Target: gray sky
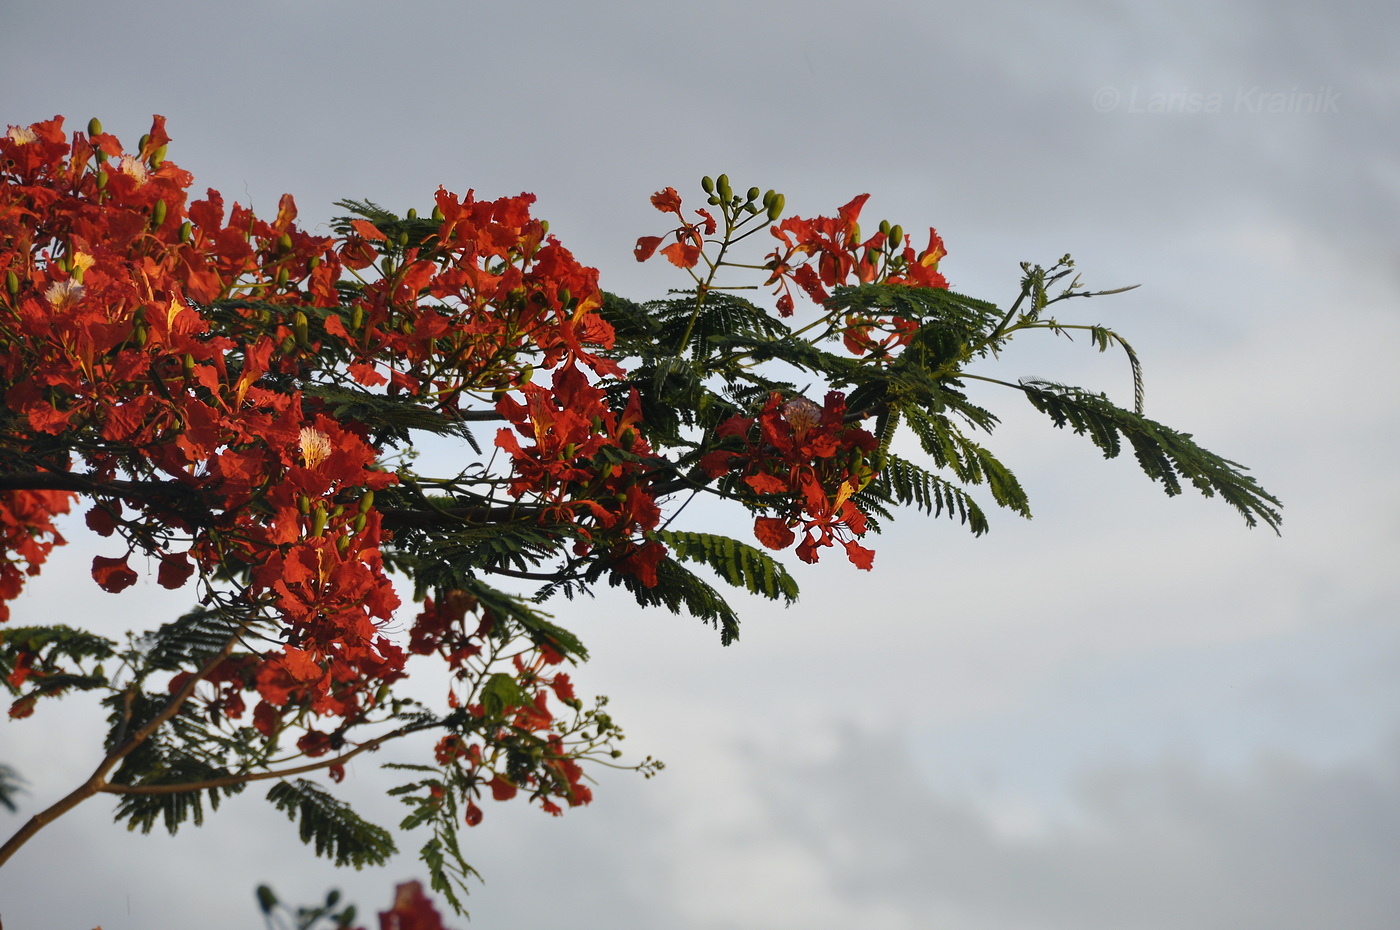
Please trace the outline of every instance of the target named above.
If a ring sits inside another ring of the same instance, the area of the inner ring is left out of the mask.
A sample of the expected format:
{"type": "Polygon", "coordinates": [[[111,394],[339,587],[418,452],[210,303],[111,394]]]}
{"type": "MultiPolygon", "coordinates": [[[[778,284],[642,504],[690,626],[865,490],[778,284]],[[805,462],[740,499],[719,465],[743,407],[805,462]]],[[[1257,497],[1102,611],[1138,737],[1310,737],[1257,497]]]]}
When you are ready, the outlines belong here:
{"type": "MultiPolygon", "coordinates": [[[[663,227],[646,196],[669,184],[694,200],[702,173],[786,192],[789,214],[829,213],[861,191],[873,194],[865,215],[941,231],[954,288],[1003,303],[1015,294],[1019,262],[1073,254],[1091,286],[1144,285],[1065,312],[1124,331],[1147,364],[1148,412],[1248,466],[1286,503],[1283,539],[1249,530],[1219,501],[1167,499],[1126,461],[1102,462],[1085,440],[1057,433],[1009,396],[987,395],[1006,421],[996,440],[1032,495],[1033,522],[998,516],[984,539],[911,514],[877,540],[873,576],[832,560],[800,574],[805,598],[790,612],[750,603],[742,642],[724,650],[711,630],[606,597],[556,608],[597,656],[577,677],[582,690],[609,693],[633,751],[667,760],[660,778],[605,777],[593,805],[556,820],[515,804],[492,805],[466,841],[486,880],[471,900],[475,927],[536,927],[563,918],[576,928],[1062,930],[1392,928],[1400,901],[1400,625],[1396,619],[1400,312],[1400,14],[1383,3],[1016,3],[980,7],[918,2],[583,3],[113,2],[10,3],[0,17],[0,124],[26,124],[61,112],[78,128],[93,114],[128,141],[167,115],[173,159],[224,194],[268,210],[289,190],[313,227],[345,196],[425,208],[438,185],[495,196],[533,190],[553,230],[617,292],[644,298],[681,283],[657,263],[637,266],[630,245],[663,227]]],[[[294,829],[252,791],[179,838],[128,836],[95,800],[47,829],[0,873],[0,909],[10,930],[55,927],[160,930],[257,926],[252,887],[269,880],[285,897],[309,902],[336,885],[367,912],[386,905],[394,883],[421,874],[410,852],[382,871],[336,871],[299,848],[294,829]]],[[[70,545],[18,603],[15,623],[61,618],[120,630],[171,616],[184,602],[148,581],[116,598],[85,582],[94,542],[75,527],[70,545]]],[[[31,780],[25,815],[69,790],[97,761],[99,710],[78,699],[0,728],[0,756],[31,780]]],[[[1008,352],[1001,374],[1046,376],[1127,396],[1126,364],[1079,344],[1047,343],[1008,352]]],[[[343,786],[370,813],[393,822],[382,774],[363,761],[343,786]]],[[[705,514],[708,525],[743,532],[735,514],[705,514]]]]}

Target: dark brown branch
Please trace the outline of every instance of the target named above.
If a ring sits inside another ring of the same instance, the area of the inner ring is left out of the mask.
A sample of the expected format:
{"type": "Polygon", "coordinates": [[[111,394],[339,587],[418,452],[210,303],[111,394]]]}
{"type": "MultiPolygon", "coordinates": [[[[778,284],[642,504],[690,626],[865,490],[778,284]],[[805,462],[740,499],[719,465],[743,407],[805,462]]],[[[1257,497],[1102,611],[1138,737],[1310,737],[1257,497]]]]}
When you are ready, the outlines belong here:
{"type": "Polygon", "coordinates": [[[84,783],[54,804],[34,815],[0,848],[0,867],[41,829],[82,802],[107,788],[106,777],[119,762],[137,748],[161,726],[176,714],[193,693],[197,685],[212,672],[217,665],[226,659],[240,639],[246,624],[241,624],[219,652],[207,662],[166,703],[159,713],[123,742],[113,748],[84,783]]]}
{"type": "Polygon", "coordinates": [[[177,784],[133,785],[107,784],[100,788],[100,792],[127,795],[164,795],[199,791],[264,780],[284,778],[341,764],[364,752],[375,750],[383,743],[417,731],[420,727],[402,727],[361,744],[354,749],[336,757],[287,769],[240,775],[230,775],[198,782],[177,784]]]}

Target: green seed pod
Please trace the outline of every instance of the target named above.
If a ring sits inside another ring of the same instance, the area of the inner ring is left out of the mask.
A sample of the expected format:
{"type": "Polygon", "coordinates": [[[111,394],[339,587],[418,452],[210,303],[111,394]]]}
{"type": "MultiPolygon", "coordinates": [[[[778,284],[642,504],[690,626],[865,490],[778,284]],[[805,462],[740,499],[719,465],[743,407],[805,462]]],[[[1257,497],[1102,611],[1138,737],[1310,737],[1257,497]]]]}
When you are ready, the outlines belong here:
{"type": "Polygon", "coordinates": [[[311,531],[310,535],[313,537],[320,537],[324,530],[328,519],[328,515],[326,511],[320,503],[319,503],[311,515],[311,531]]]}
{"type": "Polygon", "coordinates": [[[181,226],[179,232],[179,241],[182,243],[188,243],[192,235],[192,223],[189,221],[185,221],[181,226]]]}
{"type": "Polygon", "coordinates": [[[361,498],[358,505],[359,514],[365,514],[372,508],[375,497],[375,491],[369,490],[361,498]]]}
{"type": "Polygon", "coordinates": [[[150,161],[152,168],[159,168],[165,158],[167,150],[167,145],[162,145],[152,154],[150,161]]]}
{"type": "Polygon", "coordinates": [[[152,219],[152,229],[159,229],[163,224],[166,218],[168,210],[165,200],[161,199],[156,202],[153,210],[152,219]]]}
{"type": "Polygon", "coordinates": [[[363,531],[367,524],[367,514],[361,513],[354,518],[352,525],[353,532],[357,535],[363,531]]]}
{"type": "Polygon", "coordinates": [[[296,343],[305,347],[309,347],[309,322],[305,313],[299,310],[293,315],[293,330],[296,343]]]}
{"type": "Polygon", "coordinates": [[[785,198],[783,194],[779,193],[774,196],[768,207],[767,216],[770,222],[776,221],[782,214],[785,203],[785,198]]]}
{"type": "Polygon", "coordinates": [[[6,271],[6,286],[7,290],[11,296],[17,295],[19,288],[19,278],[13,270],[6,271]]]}
{"type": "Polygon", "coordinates": [[[749,189],[746,196],[747,202],[751,203],[759,198],[761,192],[759,188],[755,186],[749,189]]]}
{"type": "Polygon", "coordinates": [[[733,196],[732,189],[727,174],[721,174],[716,181],[716,191],[722,201],[729,202],[733,196]]]}
{"type": "Polygon", "coordinates": [[[108,173],[104,170],[100,170],[97,174],[97,187],[99,191],[104,189],[108,182],[108,173]]]}
{"type": "Polygon", "coordinates": [[[445,220],[445,216],[440,208],[440,207],[435,206],[430,217],[435,221],[440,223],[445,220]]]}
{"type": "Polygon", "coordinates": [[[102,126],[99,120],[95,117],[92,117],[87,126],[87,130],[89,137],[95,136],[102,133],[102,126]]]}
{"type": "Polygon", "coordinates": [[[712,178],[708,176],[704,176],[701,181],[701,187],[706,194],[712,194],[714,191],[714,182],[712,178]]]}

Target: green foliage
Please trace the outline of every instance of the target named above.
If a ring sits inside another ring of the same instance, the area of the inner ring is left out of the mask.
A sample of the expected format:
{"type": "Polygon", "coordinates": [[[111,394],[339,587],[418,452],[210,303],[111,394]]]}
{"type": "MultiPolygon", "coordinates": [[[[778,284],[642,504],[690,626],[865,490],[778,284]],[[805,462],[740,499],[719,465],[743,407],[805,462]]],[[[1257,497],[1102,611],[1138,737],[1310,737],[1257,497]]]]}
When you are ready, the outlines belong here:
{"type": "Polygon", "coordinates": [[[316,854],[330,859],[338,866],[350,865],[358,869],[368,865],[382,865],[398,850],[388,831],[361,818],[346,804],[330,795],[314,783],[302,778],[289,781],[278,781],[267,793],[268,800],[294,822],[299,822],[300,839],[313,847],[316,854]]]}

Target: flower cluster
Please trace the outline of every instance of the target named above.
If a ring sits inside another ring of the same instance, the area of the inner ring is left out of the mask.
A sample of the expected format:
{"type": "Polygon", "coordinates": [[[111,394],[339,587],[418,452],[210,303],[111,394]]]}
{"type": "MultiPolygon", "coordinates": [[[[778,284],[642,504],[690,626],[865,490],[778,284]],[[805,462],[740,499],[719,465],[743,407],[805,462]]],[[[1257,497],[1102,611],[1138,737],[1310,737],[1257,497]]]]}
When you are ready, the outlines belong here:
{"type": "Polygon", "coordinates": [[[860,427],[846,423],[845,395],[829,391],[822,406],[802,396],[786,399],[775,391],[757,418],[732,417],[718,424],[716,437],[734,437],[743,443],[739,450],[720,449],[705,455],[700,464],[712,479],[736,471],[751,490],[772,500],[779,515],[757,517],[754,534],[767,548],[782,550],[797,540],[796,529],[803,533],[795,552],[809,564],[819,559],[818,549],[840,541],[853,565],[866,570],[872,569],[874,553],[854,541],[867,531],[866,516],[851,498],[874,477],[872,455],[879,446],[875,436],[860,427]]]}

